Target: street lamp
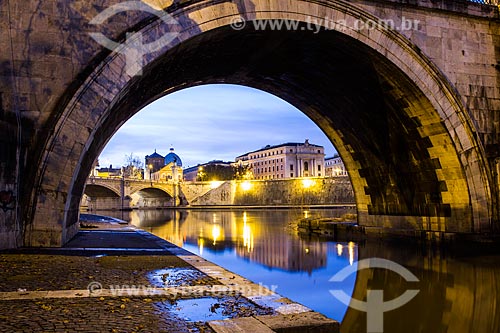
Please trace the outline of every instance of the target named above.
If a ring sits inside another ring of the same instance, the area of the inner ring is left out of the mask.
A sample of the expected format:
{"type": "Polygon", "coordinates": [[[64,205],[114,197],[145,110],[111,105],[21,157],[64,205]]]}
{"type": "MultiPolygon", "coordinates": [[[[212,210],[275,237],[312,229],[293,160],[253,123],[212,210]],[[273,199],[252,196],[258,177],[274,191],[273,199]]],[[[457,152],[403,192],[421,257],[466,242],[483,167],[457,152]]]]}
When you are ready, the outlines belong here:
{"type": "Polygon", "coordinates": [[[152,173],[153,165],[151,164],[148,165],[149,173],[149,177],[151,184],[152,182],[152,173]]]}
{"type": "Polygon", "coordinates": [[[173,205],[174,209],[176,207],[177,187],[177,173],[176,175],[177,167],[177,158],[174,158],[172,167],[172,171],[173,189],[173,205]]]}

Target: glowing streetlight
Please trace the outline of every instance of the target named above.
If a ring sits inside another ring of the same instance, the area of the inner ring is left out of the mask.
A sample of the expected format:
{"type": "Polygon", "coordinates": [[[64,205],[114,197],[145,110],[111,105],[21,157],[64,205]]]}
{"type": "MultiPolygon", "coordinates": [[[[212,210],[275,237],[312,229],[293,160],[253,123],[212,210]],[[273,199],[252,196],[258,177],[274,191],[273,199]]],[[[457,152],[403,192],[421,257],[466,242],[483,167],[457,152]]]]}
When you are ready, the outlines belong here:
{"type": "Polygon", "coordinates": [[[218,181],[214,180],[215,181],[211,181],[210,184],[210,188],[213,189],[217,188],[223,183],[222,181],[218,181]]]}
{"type": "Polygon", "coordinates": [[[150,164],[148,166],[149,172],[149,176],[150,178],[148,179],[152,180],[152,175],[151,177],[153,166],[154,165],[150,164]]]}
{"type": "Polygon", "coordinates": [[[314,180],[306,178],[302,179],[302,184],[304,188],[309,188],[314,185],[314,180]]]}
{"type": "Polygon", "coordinates": [[[245,182],[241,183],[241,188],[242,186],[243,191],[247,191],[251,189],[252,185],[251,182],[247,181],[243,181],[245,182]]]}

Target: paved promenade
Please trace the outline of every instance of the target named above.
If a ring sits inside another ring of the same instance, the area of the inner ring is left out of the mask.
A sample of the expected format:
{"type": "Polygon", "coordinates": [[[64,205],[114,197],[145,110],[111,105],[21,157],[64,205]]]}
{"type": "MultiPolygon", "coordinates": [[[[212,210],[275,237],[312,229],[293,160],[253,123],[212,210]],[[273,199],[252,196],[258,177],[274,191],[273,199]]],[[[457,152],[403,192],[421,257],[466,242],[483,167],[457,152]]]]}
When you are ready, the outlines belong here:
{"type": "Polygon", "coordinates": [[[0,252],[0,332],[257,332],[303,332],[309,330],[316,332],[338,332],[338,323],[308,309],[207,261],[146,232],[116,225],[109,224],[107,228],[90,231],[82,231],[63,248],[43,249],[22,249],[14,251],[0,252]]]}

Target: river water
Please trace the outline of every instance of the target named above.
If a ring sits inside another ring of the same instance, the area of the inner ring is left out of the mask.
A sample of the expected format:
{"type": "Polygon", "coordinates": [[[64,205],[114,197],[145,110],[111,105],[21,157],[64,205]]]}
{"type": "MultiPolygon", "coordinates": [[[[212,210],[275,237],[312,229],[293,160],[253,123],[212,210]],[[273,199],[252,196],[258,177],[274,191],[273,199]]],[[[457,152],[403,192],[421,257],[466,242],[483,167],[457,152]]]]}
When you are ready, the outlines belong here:
{"type": "Polygon", "coordinates": [[[500,332],[500,255],[493,253],[480,255],[469,253],[465,243],[460,253],[409,244],[390,244],[386,242],[365,242],[361,244],[318,239],[299,234],[292,224],[301,218],[309,216],[340,216],[346,213],[352,213],[353,209],[331,209],[311,210],[291,209],[247,210],[164,210],[132,211],[126,219],[137,226],[240,275],[253,281],[275,289],[278,293],[340,322],[342,332],[407,332],[476,332],[481,333],[500,332]],[[343,293],[366,304],[367,299],[371,302],[366,309],[354,309],[355,305],[353,301],[350,308],[333,296],[332,291],[337,296],[343,293]],[[399,296],[413,291],[417,294],[406,301],[399,296]],[[373,265],[382,264],[383,268],[363,268],[366,263],[373,265]],[[369,319],[365,311],[370,313],[369,319]]]}

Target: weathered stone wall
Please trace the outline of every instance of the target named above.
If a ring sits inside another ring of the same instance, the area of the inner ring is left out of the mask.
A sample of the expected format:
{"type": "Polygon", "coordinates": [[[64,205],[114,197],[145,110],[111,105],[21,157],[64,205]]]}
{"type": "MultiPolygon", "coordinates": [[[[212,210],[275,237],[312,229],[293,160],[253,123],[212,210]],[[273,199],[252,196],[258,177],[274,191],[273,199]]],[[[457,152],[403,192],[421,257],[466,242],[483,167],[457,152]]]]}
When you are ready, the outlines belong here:
{"type": "Polygon", "coordinates": [[[199,182],[193,183],[188,182],[184,183],[180,183],[180,190],[181,191],[180,196],[186,199],[186,201],[190,203],[194,201],[208,192],[212,190],[212,186],[210,182],[199,182]]]}
{"type": "Polygon", "coordinates": [[[214,205],[247,205],[252,206],[267,205],[271,206],[288,205],[317,205],[340,204],[355,204],[354,194],[348,177],[337,177],[335,178],[308,178],[307,181],[311,183],[304,186],[304,179],[270,180],[236,181],[226,182],[189,203],[193,206],[214,205]]]}
{"type": "Polygon", "coordinates": [[[486,152],[492,163],[495,157],[500,157],[500,26],[497,11],[494,7],[481,6],[465,1],[445,1],[439,2],[418,1],[415,6],[405,6],[406,1],[398,0],[388,0],[383,7],[372,1],[353,1],[355,5],[380,18],[393,19],[397,27],[402,25],[402,20],[410,21],[418,20],[418,29],[402,29],[398,31],[413,42],[429,59],[433,61],[446,76],[458,91],[469,111],[478,135],[484,145],[486,152]]]}

